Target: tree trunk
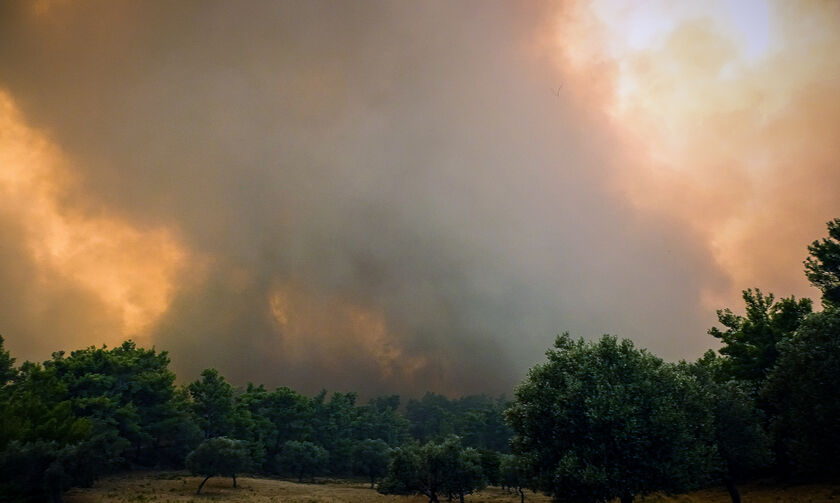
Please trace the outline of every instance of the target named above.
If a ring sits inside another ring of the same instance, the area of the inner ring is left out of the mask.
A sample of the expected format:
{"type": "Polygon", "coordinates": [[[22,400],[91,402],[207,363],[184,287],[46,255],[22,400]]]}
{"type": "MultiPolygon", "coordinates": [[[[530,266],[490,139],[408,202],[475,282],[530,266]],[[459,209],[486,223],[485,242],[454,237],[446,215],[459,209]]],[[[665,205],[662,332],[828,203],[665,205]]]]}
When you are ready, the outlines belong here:
{"type": "Polygon", "coordinates": [[[524,492],[522,487],[519,487],[518,491],[520,495],[521,501],[521,503],[524,503],[525,498],[524,497],[524,492]]]}
{"type": "Polygon", "coordinates": [[[464,503],[464,492],[462,491],[460,492],[459,493],[459,499],[460,503],[464,503]]]}
{"type": "Polygon", "coordinates": [[[633,503],[634,499],[633,495],[629,493],[626,493],[621,496],[620,502],[621,500],[621,503],[633,503]]]}
{"type": "Polygon", "coordinates": [[[210,477],[211,479],[211,476],[207,476],[201,483],[198,488],[196,493],[197,495],[201,493],[200,492],[203,486],[210,477]]]}
{"type": "Polygon", "coordinates": [[[374,489],[375,485],[375,477],[376,476],[372,475],[370,477],[370,488],[373,489],[374,489]]]}
{"type": "Polygon", "coordinates": [[[232,475],[233,481],[233,487],[235,488],[237,487],[236,480],[236,475],[234,474],[232,475]]]}
{"type": "Polygon", "coordinates": [[[731,476],[724,476],[723,479],[725,485],[729,493],[732,503],[741,503],[741,500],[739,492],[731,476]]]}
{"type": "Polygon", "coordinates": [[[51,499],[52,503],[61,503],[63,502],[62,491],[60,488],[55,488],[50,491],[51,495],[51,499]]]}

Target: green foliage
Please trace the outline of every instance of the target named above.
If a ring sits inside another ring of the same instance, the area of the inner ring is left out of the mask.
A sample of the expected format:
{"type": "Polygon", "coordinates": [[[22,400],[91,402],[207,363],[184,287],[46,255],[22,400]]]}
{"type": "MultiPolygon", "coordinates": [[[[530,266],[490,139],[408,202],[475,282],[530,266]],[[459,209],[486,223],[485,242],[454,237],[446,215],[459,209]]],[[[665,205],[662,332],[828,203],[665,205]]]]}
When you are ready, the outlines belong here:
{"type": "Polygon", "coordinates": [[[359,438],[381,439],[389,445],[399,445],[407,441],[410,437],[409,429],[410,425],[409,421],[398,412],[400,397],[395,395],[372,398],[368,404],[357,409],[359,417],[358,422],[358,432],[359,438]]]}
{"type": "Polygon", "coordinates": [[[457,495],[462,503],[465,495],[470,494],[485,487],[487,483],[481,462],[481,456],[477,450],[470,447],[462,448],[460,440],[456,437],[450,437],[443,442],[443,447],[447,462],[444,486],[448,496],[457,495]]]}
{"type": "Polygon", "coordinates": [[[743,292],[746,310],[746,316],[737,315],[727,308],[717,312],[719,322],[727,329],[712,328],[707,332],[724,343],[719,352],[726,357],[723,364],[722,378],[750,381],[758,385],[772,368],[778,356],[778,345],[781,341],[790,338],[805,317],[812,312],[812,301],[806,298],[797,300],[793,297],[784,298],[775,303],[773,294],[765,295],[758,289],[748,289],[743,292]]]}
{"type": "Polygon", "coordinates": [[[464,445],[479,449],[508,452],[510,448],[508,441],[513,433],[504,420],[504,412],[509,404],[504,396],[494,399],[486,395],[471,395],[453,401],[454,405],[454,425],[455,433],[462,438],[464,445]]]}
{"type": "Polygon", "coordinates": [[[6,386],[15,377],[17,373],[14,367],[15,359],[11,357],[9,351],[4,349],[4,340],[1,334],[0,336],[0,389],[6,386]]]}
{"type": "Polygon", "coordinates": [[[429,392],[424,395],[420,400],[409,400],[406,409],[406,416],[411,424],[411,434],[414,439],[421,443],[440,438],[454,433],[454,428],[449,400],[444,396],[429,392]]]}
{"type": "Polygon", "coordinates": [[[89,419],[78,416],[73,410],[73,404],[69,397],[67,386],[57,377],[55,369],[47,368],[37,364],[26,362],[20,367],[16,381],[4,387],[0,396],[3,412],[0,416],[0,450],[13,440],[24,442],[45,441],[55,441],[62,445],[81,441],[89,438],[92,433],[93,425],[89,419]]]}
{"type": "Polygon", "coordinates": [[[27,476],[21,475],[18,480],[41,480],[39,487],[53,492],[51,497],[58,498],[65,487],[89,484],[100,474],[131,464],[182,466],[184,457],[194,443],[196,431],[186,412],[186,401],[174,388],[174,375],[167,369],[169,361],[166,354],[138,348],[130,341],[114,349],[89,348],[71,353],[69,357],[60,351],[42,365],[26,362],[18,369],[12,369],[13,379],[0,388],[0,451],[6,461],[18,459],[18,469],[30,470],[27,476]]]}
{"type": "Polygon", "coordinates": [[[403,446],[391,449],[390,454],[390,461],[386,478],[379,484],[378,491],[384,494],[409,495],[418,493],[421,487],[420,472],[420,448],[415,444],[407,444],[403,446]]]}
{"type": "Polygon", "coordinates": [[[496,451],[484,449],[479,451],[481,459],[480,460],[484,477],[488,484],[493,485],[499,485],[501,481],[500,467],[501,463],[501,455],[496,451]]]}
{"type": "Polygon", "coordinates": [[[773,461],[772,440],[765,427],[765,417],[763,411],[757,407],[755,396],[755,384],[748,381],[725,380],[724,365],[727,361],[710,350],[694,364],[680,363],[683,370],[696,378],[701,390],[701,406],[703,410],[713,412],[714,448],[717,453],[713,474],[729,491],[733,503],[738,503],[741,499],[736,483],[746,478],[756,476],[773,461]]]}
{"type": "Polygon", "coordinates": [[[208,478],[215,476],[232,477],[234,488],[236,484],[236,475],[248,469],[250,465],[249,451],[244,442],[224,437],[216,437],[205,440],[193,451],[186,457],[186,466],[193,474],[206,477],[198,487],[197,492],[198,494],[208,478]]]}
{"type": "Polygon", "coordinates": [[[376,479],[383,476],[387,473],[389,460],[388,444],[380,439],[367,439],[357,443],[353,453],[354,467],[355,473],[368,477],[373,489],[376,479]]]}
{"type": "Polygon", "coordinates": [[[94,440],[62,445],[55,441],[39,440],[28,442],[11,441],[0,454],[0,494],[4,497],[3,501],[43,501],[47,499],[54,502],[60,502],[62,492],[73,486],[90,487],[109,460],[103,454],[102,448],[107,449],[108,445],[99,438],[94,440]]]}
{"type": "Polygon", "coordinates": [[[358,438],[358,432],[361,426],[356,403],[357,397],[355,393],[333,393],[329,400],[326,400],[326,391],[323,391],[311,400],[313,411],[311,422],[313,430],[310,436],[313,442],[326,448],[330,451],[330,464],[338,473],[349,473],[353,467],[351,458],[353,447],[353,440],[358,438]]]}
{"type": "Polygon", "coordinates": [[[835,477],[840,476],[840,462],[837,457],[840,447],[840,396],[837,392],[837,383],[840,376],[840,308],[829,307],[824,311],[810,315],[800,327],[795,337],[780,345],[780,356],[762,391],[763,398],[772,405],[776,412],[770,424],[782,447],[782,455],[793,470],[801,474],[822,475],[835,477]]]}
{"type": "Polygon", "coordinates": [[[703,481],[711,471],[714,455],[710,439],[709,418],[705,418],[696,380],[643,350],[636,350],[630,341],[605,336],[596,343],[574,340],[564,333],[547,353],[548,362],[533,368],[528,377],[516,390],[516,399],[506,415],[515,432],[513,449],[528,462],[527,471],[536,488],[545,491],[557,501],[603,501],[615,498],[630,499],[634,496],[660,490],[676,492],[686,490],[703,481]]]}
{"type": "Polygon", "coordinates": [[[738,382],[731,381],[719,386],[715,391],[714,405],[716,442],[724,464],[724,469],[734,477],[742,477],[747,476],[768,465],[772,460],[772,453],[770,449],[770,438],[763,428],[764,416],[747,390],[738,382]]]}
{"type": "Polygon", "coordinates": [[[0,492],[10,501],[37,501],[48,498],[52,501],[61,501],[60,494],[72,484],[68,476],[57,476],[62,472],[59,460],[63,448],[53,441],[39,441],[22,443],[18,441],[11,441],[0,454],[0,492]],[[52,467],[49,477],[46,471],[52,467]]]}
{"type": "Polygon", "coordinates": [[[301,483],[306,476],[312,478],[316,474],[324,470],[329,459],[329,453],[326,449],[306,440],[302,442],[293,440],[285,443],[282,450],[275,459],[280,472],[292,474],[297,477],[301,483]]]}
{"type": "Polygon", "coordinates": [[[806,275],[810,282],[821,291],[823,304],[827,307],[831,306],[840,307],[840,218],[836,218],[827,223],[829,237],[814,242],[808,248],[810,256],[804,261],[806,275]]]}
{"type": "Polygon", "coordinates": [[[98,474],[110,465],[120,463],[119,453],[127,443],[110,432],[99,432],[94,429],[95,423],[88,418],[80,417],[75,411],[65,383],[59,379],[56,369],[26,362],[18,370],[12,367],[14,360],[0,348],[0,358],[4,363],[4,375],[12,377],[0,386],[0,478],[0,493],[12,501],[61,501],[61,492],[73,485],[90,485],[98,474]]]}
{"type": "Polygon", "coordinates": [[[111,349],[93,347],[73,352],[67,358],[62,351],[54,354],[52,360],[45,363],[45,369],[53,371],[66,390],[67,397],[71,400],[75,413],[90,420],[99,433],[114,429],[117,436],[128,441],[130,447],[122,453],[129,462],[149,466],[164,464],[180,465],[186,452],[196,443],[195,430],[191,428],[183,397],[178,395],[174,385],[175,375],[168,369],[169,359],[167,353],[137,347],[132,341],[126,341],[121,346],[111,349]]]}
{"type": "Polygon", "coordinates": [[[281,451],[284,443],[291,440],[301,441],[308,439],[312,431],[311,419],[313,414],[312,405],[308,398],[288,388],[282,387],[269,392],[262,385],[258,386],[249,383],[245,391],[236,398],[237,413],[242,416],[247,411],[252,421],[250,431],[240,434],[246,438],[261,443],[265,451],[265,470],[271,472],[275,471],[274,459],[281,451]]]}
{"type": "Polygon", "coordinates": [[[233,404],[233,392],[229,383],[220,375],[216,369],[204,369],[201,374],[201,379],[189,384],[188,389],[189,393],[192,398],[192,408],[196,423],[202,431],[205,439],[230,434],[233,430],[235,418],[233,404]]]}
{"type": "Polygon", "coordinates": [[[448,461],[445,447],[441,444],[429,442],[422,446],[413,445],[395,450],[392,456],[392,462],[389,468],[389,473],[379,486],[379,491],[385,494],[401,494],[405,495],[422,494],[429,498],[430,502],[434,503],[438,502],[438,495],[443,493],[446,489],[448,461]]]}
{"type": "Polygon", "coordinates": [[[454,400],[450,400],[444,396],[433,393],[427,393],[419,400],[409,400],[406,409],[406,417],[411,424],[411,433],[414,439],[422,443],[431,440],[439,441],[453,434],[461,437],[464,444],[471,447],[505,452],[509,450],[508,440],[512,433],[504,420],[503,413],[508,404],[504,397],[494,399],[485,395],[473,395],[454,400]]]}
{"type": "Polygon", "coordinates": [[[457,495],[463,502],[463,496],[485,486],[486,482],[483,475],[480,455],[475,449],[469,448],[463,449],[459,437],[451,436],[439,443],[429,442],[422,446],[412,445],[393,450],[387,477],[379,484],[379,491],[385,494],[422,494],[428,497],[430,502],[437,502],[440,495],[444,494],[450,497],[457,495]]]}

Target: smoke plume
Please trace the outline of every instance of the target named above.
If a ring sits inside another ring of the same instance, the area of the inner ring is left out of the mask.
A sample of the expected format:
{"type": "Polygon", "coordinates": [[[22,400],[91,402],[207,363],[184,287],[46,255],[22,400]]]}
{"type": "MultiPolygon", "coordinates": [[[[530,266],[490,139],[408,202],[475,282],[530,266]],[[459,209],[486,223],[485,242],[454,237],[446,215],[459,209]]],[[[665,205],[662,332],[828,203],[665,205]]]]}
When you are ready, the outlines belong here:
{"type": "Polygon", "coordinates": [[[44,359],[50,351],[134,339],[169,351],[182,381],[212,365],[237,384],[251,381],[312,391],[325,388],[415,395],[429,389],[450,394],[509,391],[562,330],[584,336],[617,333],[669,359],[696,357],[713,344],[705,333],[720,302],[733,302],[740,287],[768,286],[783,294],[809,294],[800,270],[806,246],[838,208],[838,82],[819,73],[834,64],[836,20],[813,11],[781,13],[791,41],[811,20],[822,20],[825,38],[790,46],[721,82],[717,77],[739,51],[713,24],[687,18],[668,29],[661,42],[617,56],[601,36],[610,27],[590,6],[500,2],[67,2],[57,1],[0,5],[0,282],[0,329],[15,357],[44,359]]]}

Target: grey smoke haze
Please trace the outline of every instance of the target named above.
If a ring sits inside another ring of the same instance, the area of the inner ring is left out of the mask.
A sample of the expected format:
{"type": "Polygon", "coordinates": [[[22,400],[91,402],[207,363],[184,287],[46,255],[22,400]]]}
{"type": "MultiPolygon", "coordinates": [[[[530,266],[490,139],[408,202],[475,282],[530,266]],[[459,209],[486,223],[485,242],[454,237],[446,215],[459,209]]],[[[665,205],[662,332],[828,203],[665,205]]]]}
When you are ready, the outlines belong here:
{"type": "MultiPolygon", "coordinates": [[[[570,92],[551,93],[565,77],[533,48],[534,34],[544,32],[550,6],[489,2],[110,2],[56,3],[38,16],[25,6],[4,2],[0,11],[0,86],[12,96],[25,119],[59,145],[83,181],[65,203],[83,211],[109,211],[141,228],[174,228],[193,259],[202,263],[201,280],[180,282],[172,303],[147,334],[156,347],[169,350],[180,379],[193,379],[202,368],[216,366],[232,381],[287,385],[309,392],[322,388],[414,394],[429,390],[451,393],[510,391],[562,330],[589,337],[615,332],[667,358],[695,357],[713,344],[704,333],[715,315],[701,307],[700,292],[727,283],[702,242],[678,221],[637,211],[604,181],[614,157],[609,129],[570,92]],[[348,327],[347,304],[384,323],[384,332],[371,340],[348,327]],[[279,322],[271,300],[281,289],[288,322],[279,322]],[[388,346],[384,356],[371,353],[375,346],[388,346]]],[[[43,359],[52,351],[96,344],[97,312],[82,291],[56,282],[47,287],[30,282],[25,249],[16,244],[15,223],[2,215],[0,330],[17,356],[43,359]]]]}

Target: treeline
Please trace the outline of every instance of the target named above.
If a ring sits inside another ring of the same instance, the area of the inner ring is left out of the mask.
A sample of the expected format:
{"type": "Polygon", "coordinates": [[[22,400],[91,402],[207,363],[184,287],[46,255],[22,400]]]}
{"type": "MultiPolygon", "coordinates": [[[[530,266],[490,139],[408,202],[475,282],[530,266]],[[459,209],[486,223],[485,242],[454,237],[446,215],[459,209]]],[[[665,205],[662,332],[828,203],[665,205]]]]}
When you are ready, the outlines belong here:
{"type": "MultiPolygon", "coordinates": [[[[434,392],[408,402],[402,410],[398,395],[381,396],[360,404],[355,393],[321,393],[310,397],[285,387],[270,390],[250,383],[243,389],[235,390],[217,370],[207,368],[196,382],[177,387],[167,353],[143,348],[129,341],[114,349],[90,347],[70,353],[58,352],[42,364],[26,362],[16,367],[0,336],[0,501],[61,501],[62,492],[72,486],[87,486],[104,473],[135,468],[184,468],[188,455],[207,439],[226,438],[247,452],[244,462],[228,466],[223,470],[289,476],[302,479],[318,475],[379,477],[387,468],[389,448],[413,442],[423,442],[457,435],[466,446],[482,450],[509,450],[507,441],[511,433],[503,419],[506,399],[477,395],[451,400],[434,392]]],[[[197,474],[210,469],[206,462],[192,465],[197,474]]],[[[217,454],[223,451],[225,444],[210,442],[217,454]]],[[[237,458],[228,451],[227,461],[237,458]]]]}
{"type": "Polygon", "coordinates": [[[0,342],[0,501],[58,501],[68,487],[89,485],[101,474],[140,467],[185,468],[206,478],[219,475],[235,478],[240,473],[261,473],[307,480],[317,476],[364,476],[386,494],[425,494],[431,501],[459,499],[488,484],[504,486],[525,499],[525,489],[541,490],[559,502],[633,501],[636,496],[658,491],[677,493],[716,484],[726,485],[734,502],[740,502],[737,482],[755,477],[837,480],[840,475],[840,395],[835,390],[840,377],[840,218],[828,223],[829,236],[810,245],[805,275],[822,293],[822,310],[815,311],[810,299],[777,298],[757,290],[744,291],[745,315],[725,309],[718,312],[719,326],[708,331],[722,346],[694,362],[668,363],[627,341],[608,336],[592,342],[559,335],[545,362],[534,367],[517,389],[512,402],[480,395],[451,400],[432,392],[401,407],[398,395],[378,397],[360,405],[355,393],[304,395],[288,388],[269,389],[251,384],[237,391],[214,369],[205,370],[197,381],[178,387],[166,353],[126,343],[116,348],[87,348],[67,355],[60,351],[42,364],[26,362],[18,367],[0,342]]]}

